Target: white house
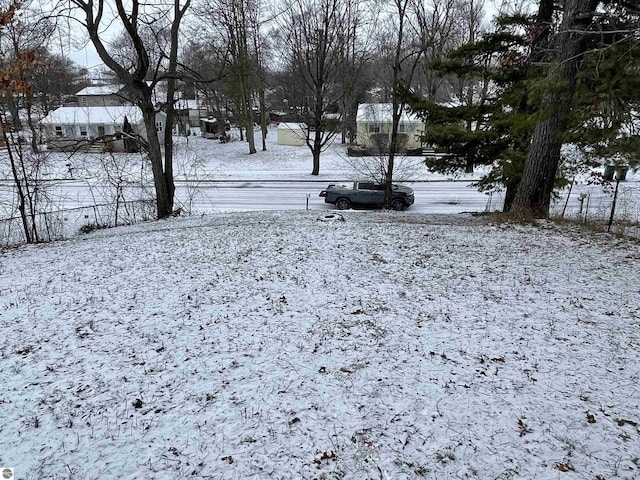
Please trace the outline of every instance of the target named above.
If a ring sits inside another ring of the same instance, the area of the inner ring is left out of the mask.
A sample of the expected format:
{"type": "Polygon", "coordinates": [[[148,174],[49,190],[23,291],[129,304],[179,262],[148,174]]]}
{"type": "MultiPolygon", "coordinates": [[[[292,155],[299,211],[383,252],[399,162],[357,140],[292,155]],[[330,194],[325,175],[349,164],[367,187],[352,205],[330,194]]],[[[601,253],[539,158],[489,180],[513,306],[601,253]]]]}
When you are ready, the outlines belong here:
{"type": "MultiPolygon", "coordinates": [[[[124,129],[125,117],[134,132],[147,139],[147,134],[140,109],[131,105],[118,105],[120,106],[66,107],[61,107],[51,112],[41,120],[41,124],[44,128],[48,141],[49,148],[58,149],[75,148],[94,139],[111,135],[115,135],[124,129]]],[[[156,114],[156,135],[163,135],[167,116],[161,112],[156,114]]],[[[115,151],[124,151],[124,145],[122,140],[115,138],[104,144],[105,149],[115,151]]]]}
{"type": "Polygon", "coordinates": [[[280,145],[284,145],[301,146],[306,144],[307,128],[305,124],[295,123],[280,123],[277,128],[277,143],[280,145]]]}
{"type": "MultiPolygon", "coordinates": [[[[391,135],[392,127],[392,116],[393,108],[391,103],[379,103],[375,104],[370,103],[358,105],[356,120],[357,133],[356,131],[356,143],[364,147],[384,150],[388,147],[391,135]]],[[[400,118],[399,128],[398,130],[401,149],[407,149],[420,148],[422,144],[420,137],[424,130],[424,123],[416,116],[403,111],[400,118]]]]}
{"type": "Polygon", "coordinates": [[[122,93],[123,85],[115,84],[110,85],[90,86],[84,88],[75,95],[79,106],[85,107],[106,106],[116,106],[128,103],[122,93]]]}

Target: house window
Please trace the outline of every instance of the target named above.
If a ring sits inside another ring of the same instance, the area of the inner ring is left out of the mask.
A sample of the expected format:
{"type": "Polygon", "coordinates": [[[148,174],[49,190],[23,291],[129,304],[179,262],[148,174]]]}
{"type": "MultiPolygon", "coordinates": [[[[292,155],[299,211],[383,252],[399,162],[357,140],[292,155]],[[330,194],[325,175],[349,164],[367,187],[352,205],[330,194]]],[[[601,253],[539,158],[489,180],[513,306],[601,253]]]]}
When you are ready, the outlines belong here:
{"type": "Polygon", "coordinates": [[[401,133],[410,133],[411,131],[411,129],[410,125],[404,124],[399,124],[398,127],[398,132],[401,133]]]}
{"type": "Polygon", "coordinates": [[[81,105],[83,106],[87,106],[88,103],[87,98],[88,97],[81,97],[81,105]]]}
{"type": "Polygon", "coordinates": [[[380,133],[380,125],[378,124],[368,124],[368,133],[380,133]]]}
{"type": "Polygon", "coordinates": [[[157,132],[161,132],[163,129],[163,123],[161,122],[156,122],[156,126],[157,132]]]}
{"type": "Polygon", "coordinates": [[[88,133],[87,130],[87,126],[85,125],[81,125],[79,126],[80,132],[80,136],[83,137],[87,137],[88,133]]]}
{"type": "Polygon", "coordinates": [[[63,135],[63,133],[62,126],[55,126],[55,135],[58,137],[62,137],[63,135]]]}

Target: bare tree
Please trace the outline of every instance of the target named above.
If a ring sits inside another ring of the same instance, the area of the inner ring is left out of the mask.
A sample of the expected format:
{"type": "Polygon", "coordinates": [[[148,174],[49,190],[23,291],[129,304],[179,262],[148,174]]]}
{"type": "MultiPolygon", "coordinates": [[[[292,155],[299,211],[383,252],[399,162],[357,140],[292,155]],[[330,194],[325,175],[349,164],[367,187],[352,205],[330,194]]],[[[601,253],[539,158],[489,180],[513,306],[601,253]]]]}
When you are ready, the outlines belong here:
{"type": "Polygon", "coordinates": [[[173,9],[173,20],[170,25],[169,36],[169,53],[167,58],[168,66],[166,73],[167,82],[166,105],[165,111],[167,120],[164,134],[165,168],[165,175],[168,192],[171,202],[171,211],[173,211],[173,202],[175,191],[175,185],[173,179],[173,154],[174,152],[172,134],[172,128],[175,116],[176,86],[176,82],[179,76],[178,67],[179,39],[180,25],[181,21],[189,7],[191,0],[186,0],[183,6],[180,5],[180,0],[174,0],[173,9]]]}
{"type": "Polygon", "coordinates": [[[208,43],[214,45],[217,51],[218,62],[222,67],[221,77],[226,88],[226,93],[235,103],[235,109],[245,130],[250,154],[256,153],[254,129],[256,96],[260,105],[263,143],[263,150],[266,150],[266,110],[264,98],[265,78],[263,55],[263,46],[260,30],[259,12],[261,11],[260,0],[204,0],[197,8],[201,29],[211,34],[215,40],[208,39],[208,43]]]}
{"type": "Polygon", "coordinates": [[[87,70],[75,65],[72,61],[61,55],[52,54],[44,50],[41,54],[45,63],[37,67],[30,72],[30,82],[33,86],[33,103],[37,105],[41,110],[44,116],[62,104],[87,85],[84,79],[87,70]]]}
{"type": "MultiPolygon", "coordinates": [[[[454,95],[459,103],[464,105],[470,110],[475,107],[479,113],[475,116],[468,116],[465,127],[467,132],[481,131],[485,126],[486,122],[481,113],[482,107],[487,101],[491,85],[490,79],[485,75],[479,74],[478,70],[482,72],[488,70],[493,59],[487,55],[478,60],[481,64],[471,71],[469,75],[458,77],[456,88],[454,95]]],[[[481,32],[485,10],[484,0],[471,0],[462,4],[460,9],[459,26],[459,40],[461,44],[473,44],[478,41],[481,32]]],[[[465,173],[473,173],[475,156],[470,154],[465,160],[466,164],[465,173]]]]}
{"type": "MultiPolygon", "coordinates": [[[[191,81],[198,96],[202,99],[202,103],[206,106],[209,112],[221,112],[226,109],[228,101],[221,79],[224,79],[226,64],[225,56],[219,52],[225,52],[222,42],[212,35],[206,35],[204,43],[201,38],[196,38],[189,42],[185,49],[183,61],[185,68],[192,77],[191,81]]],[[[201,32],[202,28],[191,24],[194,38],[196,32],[201,32]]]]}
{"type": "Polygon", "coordinates": [[[291,0],[286,11],[281,15],[280,28],[284,32],[282,51],[287,67],[296,73],[298,80],[296,94],[292,100],[296,103],[295,107],[302,115],[307,125],[306,143],[312,153],[313,161],[312,175],[318,175],[320,170],[320,158],[322,150],[327,146],[337,133],[338,119],[327,116],[329,106],[338,103],[340,92],[338,86],[339,64],[344,57],[345,41],[345,32],[350,30],[349,21],[353,19],[348,13],[349,2],[337,0],[291,0]]]}
{"type": "Polygon", "coordinates": [[[446,91],[448,86],[448,78],[434,73],[431,67],[432,62],[442,58],[451,49],[461,42],[463,37],[462,26],[464,22],[464,8],[470,11],[474,10],[469,4],[460,2],[456,0],[432,0],[428,2],[420,0],[413,0],[412,9],[414,15],[410,20],[422,50],[418,73],[415,84],[415,89],[421,93],[427,100],[436,102],[442,99],[448,99],[450,92],[446,91]]]}
{"type": "Polygon", "coordinates": [[[169,10],[163,10],[161,5],[152,5],[136,0],[129,1],[115,0],[115,18],[110,17],[112,3],[104,0],[69,0],[71,18],[77,18],[76,11],[82,12],[84,19],[77,19],[87,31],[88,35],[103,63],[114,72],[132,101],[141,110],[147,135],[145,140],[141,142],[149,158],[153,174],[158,218],[165,218],[172,214],[175,188],[173,176],[173,145],[170,132],[165,135],[164,158],[157,132],[154,90],[159,81],[168,80],[167,89],[168,98],[164,105],[167,115],[165,127],[170,130],[173,124],[173,107],[175,87],[174,81],[178,76],[177,68],[178,34],[181,22],[190,5],[190,0],[183,3],[179,0],[174,0],[169,10]],[[103,31],[108,25],[112,26],[118,21],[123,30],[125,40],[133,55],[119,55],[112,50],[108,39],[103,37],[103,31]],[[167,18],[171,27],[169,53],[165,54],[163,46],[150,45],[147,37],[149,33],[148,25],[167,24],[167,18]],[[151,54],[154,48],[158,48],[160,54],[155,63],[151,54]]]}
{"type": "Polygon", "coordinates": [[[219,0],[220,8],[216,10],[223,19],[224,26],[227,30],[228,40],[228,51],[231,57],[230,66],[232,73],[231,77],[237,81],[237,97],[240,116],[244,126],[250,155],[256,153],[254,130],[253,99],[254,88],[252,82],[250,52],[249,48],[251,40],[249,30],[250,26],[248,17],[250,13],[248,11],[249,4],[244,0],[219,0]]]}
{"type": "Polygon", "coordinates": [[[370,21],[372,16],[375,21],[376,13],[368,11],[363,8],[363,2],[350,0],[345,5],[345,27],[341,33],[343,37],[344,48],[340,49],[341,56],[338,67],[339,102],[341,117],[341,125],[342,143],[354,141],[356,132],[356,113],[358,105],[362,100],[368,90],[373,84],[373,72],[371,68],[371,59],[375,56],[373,43],[375,38],[373,30],[378,22],[370,21]]]}
{"type": "Polygon", "coordinates": [[[385,177],[385,207],[390,209],[393,196],[393,182],[395,163],[395,158],[399,148],[399,124],[405,106],[401,98],[401,90],[410,89],[423,49],[415,40],[415,32],[409,32],[409,16],[413,13],[411,9],[412,0],[394,0],[395,13],[394,20],[397,31],[391,59],[392,112],[392,125],[385,177]]]}
{"type": "MultiPolygon", "coordinates": [[[[401,116],[406,107],[403,100],[408,92],[413,90],[415,81],[421,87],[428,98],[434,99],[443,81],[430,72],[429,64],[458,42],[465,41],[472,41],[479,28],[483,14],[483,2],[476,0],[461,3],[450,0],[436,0],[426,3],[416,0],[394,0],[393,4],[395,12],[391,19],[395,42],[390,50],[389,61],[391,72],[392,129],[390,138],[386,172],[385,189],[386,207],[391,206],[395,158],[398,152],[400,137],[398,131],[401,116]]],[[[465,101],[477,101],[478,94],[476,85],[467,85],[465,89],[465,101]]],[[[485,95],[487,87],[485,83],[482,87],[485,95]]]]}
{"type": "MultiPolygon", "coordinates": [[[[30,72],[45,63],[39,56],[37,51],[42,45],[43,38],[31,38],[26,25],[17,17],[21,6],[18,2],[12,2],[5,8],[0,10],[0,51],[3,60],[0,66],[0,120],[1,138],[7,149],[7,156],[17,197],[17,209],[20,216],[26,243],[42,241],[39,229],[38,215],[40,202],[45,199],[46,193],[44,188],[43,175],[47,156],[38,151],[36,133],[31,110],[32,88],[30,81],[30,72]],[[25,132],[20,118],[21,110],[25,112],[30,131],[25,132]],[[29,142],[25,136],[31,137],[29,142]]],[[[32,35],[37,37],[38,29],[49,24],[36,18],[32,35]]],[[[25,12],[25,16],[29,17],[29,12],[25,12]]]]}
{"type": "MultiPolygon", "coordinates": [[[[262,150],[267,151],[266,140],[268,132],[269,115],[268,115],[266,99],[267,78],[267,70],[265,66],[265,57],[264,53],[265,47],[262,36],[260,32],[261,27],[257,15],[252,17],[254,35],[253,36],[257,83],[258,94],[260,113],[260,123],[262,135],[262,150]]],[[[253,12],[257,12],[260,8],[256,8],[253,12]]]]}

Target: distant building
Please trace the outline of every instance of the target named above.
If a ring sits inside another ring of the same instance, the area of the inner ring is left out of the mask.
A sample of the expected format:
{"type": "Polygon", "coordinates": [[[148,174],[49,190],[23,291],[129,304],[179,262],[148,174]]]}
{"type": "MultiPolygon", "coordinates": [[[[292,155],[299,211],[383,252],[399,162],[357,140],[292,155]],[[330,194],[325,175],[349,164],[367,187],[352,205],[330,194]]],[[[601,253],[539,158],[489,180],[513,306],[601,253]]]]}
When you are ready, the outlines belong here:
{"type": "Polygon", "coordinates": [[[124,87],[121,85],[103,85],[99,86],[89,86],[76,93],[75,96],[79,106],[84,107],[109,106],[114,106],[123,105],[129,103],[126,99],[122,91],[124,87]]]}
{"type": "MultiPolygon", "coordinates": [[[[367,103],[358,105],[356,120],[356,143],[362,147],[384,151],[388,149],[392,131],[392,103],[367,103]]],[[[425,127],[423,122],[416,116],[402,111],[398,130],[399,136],[399,150],[420,148],[422,144],[420,137],[425,127]]]]}
{"type": "Polygon", "coordinates": [[[280,123],[277,128],[277,143],[280,145],[284,145],[301,146],[306,144],[307,130],[307,125],[300,123],[280,123]]]}
{"type": "MultiPolygon", "coordinates": [[[[46,135],[48,148],[55,150],[74,150],[89,149],[93,151],[125,151],[125,144],[122,134],[125,128],[125,118],[131,128],[130,132],[146,139],[147,134],[140,109],[128,103],[123,95],[121,85],[86,87],[75,95],[79,106],[65,106],[50,112],[40,122],[44,129],[46,135]]],[[[156,116],[156,135],[163,136],[166,123],[166,114],[159,112],[156,116]]]]}
{"type": "Polygon", "coordinates": [[[201,106],[198,100],[194,99],[187,99],[179,98],[175,104],[176,120],[176,124],[174,128],[174,134],[179,135],[190,135],[193,127],[201,127],[201,119],[206,118],[207,116],[207,109],[201,106]]]}

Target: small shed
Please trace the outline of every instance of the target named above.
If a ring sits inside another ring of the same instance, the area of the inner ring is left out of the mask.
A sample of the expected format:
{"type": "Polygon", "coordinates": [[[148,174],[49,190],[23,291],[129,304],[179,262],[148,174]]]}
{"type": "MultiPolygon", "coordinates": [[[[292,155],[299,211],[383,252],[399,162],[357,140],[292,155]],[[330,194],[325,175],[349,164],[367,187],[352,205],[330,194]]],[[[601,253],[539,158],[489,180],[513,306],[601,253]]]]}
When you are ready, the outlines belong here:
{"type": "Polygon", "coordinates": [[[215,118],[212,117],[208,118],[200,118],[200,133],[203,138],[212,139],[216,139],[220,138],[224,131],[220,122],[215,118]]]}
{"type": "Polygon", "coordinates": [[[307,132],[307,125],[300,123],[279,123],[277,130],[277,143],[280,145],[302,146],[306,144],[307,132]]]}

